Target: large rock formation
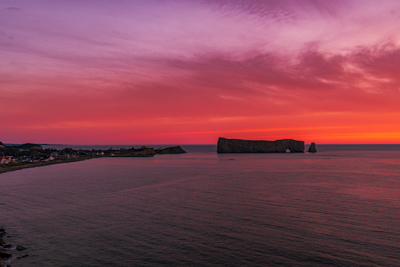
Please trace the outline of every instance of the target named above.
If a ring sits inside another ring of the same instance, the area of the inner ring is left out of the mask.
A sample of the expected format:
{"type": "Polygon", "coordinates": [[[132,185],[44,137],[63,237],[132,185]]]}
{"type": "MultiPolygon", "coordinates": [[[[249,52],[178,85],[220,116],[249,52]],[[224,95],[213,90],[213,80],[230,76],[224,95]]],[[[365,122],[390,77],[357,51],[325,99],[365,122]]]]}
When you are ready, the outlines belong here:
{"type": "Polygon", "coordinates": [[[311,143],[310,147],[309,148],[308,152],[313,153],[317,152],[315,143],[311,143]]]}
{"type": "Polygon", "coordinates": [[[273,141],[263,141],[259,140],[257,141],[237,139],[228,139],[220,137],[218,141],[218,145],[217,150],[218,153],[271,153],[300,152],[304,152],[304,142],[291,139],[285,139],[273,141]]]}

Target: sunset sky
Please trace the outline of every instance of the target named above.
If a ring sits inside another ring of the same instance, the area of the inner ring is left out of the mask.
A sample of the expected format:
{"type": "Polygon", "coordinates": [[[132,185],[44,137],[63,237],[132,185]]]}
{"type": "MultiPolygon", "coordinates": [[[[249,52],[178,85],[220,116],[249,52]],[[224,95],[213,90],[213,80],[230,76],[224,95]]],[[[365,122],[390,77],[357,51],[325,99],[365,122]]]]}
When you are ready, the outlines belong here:
{"type": "Polygon", "coordinates": [[[323,144],[352,143],[400,143],[400,1],[300,0],[82,0],[0,0],[0,141],[8,143],[107,144],[216,144],[218,137],[271,140],[290,138],[323,144]]]}

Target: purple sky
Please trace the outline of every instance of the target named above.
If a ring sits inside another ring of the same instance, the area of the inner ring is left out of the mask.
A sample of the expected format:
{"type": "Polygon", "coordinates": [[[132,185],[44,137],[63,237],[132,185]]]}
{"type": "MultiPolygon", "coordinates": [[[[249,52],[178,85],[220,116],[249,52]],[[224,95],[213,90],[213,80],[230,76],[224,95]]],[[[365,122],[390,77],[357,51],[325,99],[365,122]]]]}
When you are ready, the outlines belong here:
{"type": "Polygon", "coordinates": [[[400,143],[400,1],[319,1],[315,0],[277,1],[196,1],[162,0],[158,1],[88,0],[1,0],[0,5],[0,110],[3,115],[0,119],[0,142],[107,143],[215,143],[218,136],[255,139],[297,138],[302,140],[329,143],[400,143]]]}

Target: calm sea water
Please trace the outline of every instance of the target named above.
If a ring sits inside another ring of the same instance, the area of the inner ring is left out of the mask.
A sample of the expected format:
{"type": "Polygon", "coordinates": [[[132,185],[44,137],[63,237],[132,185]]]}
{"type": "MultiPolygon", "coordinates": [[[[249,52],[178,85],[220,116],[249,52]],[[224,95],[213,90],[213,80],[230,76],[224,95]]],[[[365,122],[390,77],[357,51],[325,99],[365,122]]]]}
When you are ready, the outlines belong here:
{"type": "Polygon", "coordinates": [[[10,236],[7,240],[15,245],[23,244],[31,248],[26,252],[14,253],[11,266],[307,266],[400,266],[400,146],[321,146],[317,154],[217,154],[215,146],[182,146],[190,153],[178,155],[157,155],[151,158],[101,158],[78,162],[35,168],[0,174],[0,224],[6,228],[10,236]]]}

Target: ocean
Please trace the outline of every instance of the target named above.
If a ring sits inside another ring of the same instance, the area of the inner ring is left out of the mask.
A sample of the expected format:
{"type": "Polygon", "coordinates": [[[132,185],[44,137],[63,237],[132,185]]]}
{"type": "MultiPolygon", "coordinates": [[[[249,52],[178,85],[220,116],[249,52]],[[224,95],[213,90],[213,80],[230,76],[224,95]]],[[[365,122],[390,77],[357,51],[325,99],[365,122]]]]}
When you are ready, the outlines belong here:
{"type": "Polygon", "coordinates": [[[161,266],[400,266],[400,145],[317,145],[318,153],[248,154],[216,154],[216,146],[181,146],[189,153],[174,155],[158,155],[146,158],[98,158],[84,161],[33,168],[0,174],[0,226],[4,226],[8,234],[7,241],[14,245],[26,245],[30,250],[14,253],[9,263],[13,266],[161,266]]]}

